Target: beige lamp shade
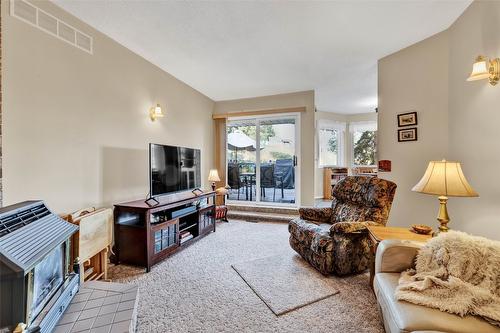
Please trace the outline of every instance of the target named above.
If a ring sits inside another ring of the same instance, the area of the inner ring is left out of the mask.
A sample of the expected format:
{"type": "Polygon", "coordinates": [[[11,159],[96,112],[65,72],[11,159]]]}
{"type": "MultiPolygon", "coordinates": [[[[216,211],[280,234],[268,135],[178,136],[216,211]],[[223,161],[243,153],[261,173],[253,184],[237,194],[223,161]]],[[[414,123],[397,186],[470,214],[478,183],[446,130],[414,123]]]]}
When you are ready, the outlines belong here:
{"type": "Polygon", "coordinates": [[[474,81],[483,79],[487,79],[490,77],[488,61],[485,57],[481,56],[478,56],[473,66],[473,68],[471,73],[467,81],[474,81]]]}
{"type": "Polygon", "coordinates": [[[479,195],[472,188],[464,176],[460,163],[443,160],[444,161],[430,161],[425,173],[421,180],[412,188],[412,191],[441,196],[472,197],[476,197],[479,195]]]}
{"type": "Polygon", "coordinates": [[[219,177],[217,169],[211,169],[209,173],[209,175],[208,180],[212,182],[218,182],[220,181],[220,177],[219,177]]]}

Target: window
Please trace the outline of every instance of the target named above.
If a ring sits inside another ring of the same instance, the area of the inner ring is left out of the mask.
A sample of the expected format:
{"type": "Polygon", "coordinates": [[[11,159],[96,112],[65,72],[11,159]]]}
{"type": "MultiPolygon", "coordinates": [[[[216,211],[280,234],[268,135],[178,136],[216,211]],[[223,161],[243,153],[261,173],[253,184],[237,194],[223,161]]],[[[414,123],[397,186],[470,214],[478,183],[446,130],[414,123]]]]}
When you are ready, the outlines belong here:
{"type": "Polygon", "coordinates": [[[350,129],[352,141],[352,164],[355,166],[372,166],[376,164],[376,146],[377,124],[376,122],[365,122],[361,123],[350,123],[350,129]]]}
{"type": "Polygon", "coordinates": [[[343,153],[344,151],[343,140],[345,129],[345,124],[341,123],[334,123],[322,122],[318,127],[318,147],[319,167],[332,166],[339,166],[343,165],[343,153]]]}

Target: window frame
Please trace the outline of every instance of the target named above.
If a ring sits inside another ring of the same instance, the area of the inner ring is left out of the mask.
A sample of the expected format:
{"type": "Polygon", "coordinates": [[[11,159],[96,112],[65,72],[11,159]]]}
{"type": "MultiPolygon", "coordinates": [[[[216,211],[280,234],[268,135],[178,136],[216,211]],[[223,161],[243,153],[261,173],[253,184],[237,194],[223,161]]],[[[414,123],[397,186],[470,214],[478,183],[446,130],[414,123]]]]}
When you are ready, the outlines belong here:
{"type": "Polygon", "coordinates": [[[339,122],[326,120],[318,120],[316,133],[317,137],[317,160],[318,168],[335,167],[344,167],[345,163],[345,138],[346,128],[347,124],[343,122],[339,122]],[[322,155],[321,151],[320,132],[322,130],[338,130],[337,145],[338,150],[337,153],[337,165],[327,164],[322,164],[321,161],[322,161],[321,156],[322,155]]]}

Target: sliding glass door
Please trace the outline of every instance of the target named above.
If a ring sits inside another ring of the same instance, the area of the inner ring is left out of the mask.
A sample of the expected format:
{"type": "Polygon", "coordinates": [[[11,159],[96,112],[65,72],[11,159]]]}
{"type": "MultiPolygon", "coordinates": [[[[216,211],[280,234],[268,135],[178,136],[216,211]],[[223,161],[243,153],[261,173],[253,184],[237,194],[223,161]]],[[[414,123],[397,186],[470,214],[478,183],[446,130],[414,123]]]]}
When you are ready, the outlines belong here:
{"type": "Polygon", "coordinates": [[[255,119],[244,119],[246,120],[228,121],[227,126],[227,135],[226,139],[227,145],[227,179],[228,184],[231,188],[229,192],[229,200],[248,201],[256,201],[256,194],[254,191],[256,185],[257,167],[257,123],[255,119]]]}
{"type": "Polygon", "coordinates": [[[298,179],[297,175],[298,119],[294,114],[289,116],[240,118],[228,119],[227,126],[227,174],[228,184],[230,188],[228,200],[242,203],[245,202],[264,203],[268,205],[294,205],[297,201],[297,187],[298,179]]]}
{"type": "Polygon", "coordinates": [[[294,117],[287,117],[285,118],[277,118],[263,119],[259,121],[260,129],[260,195],[260,201],[270,203],[275,203],[296,204],[295,172],[296,160],[296,122],[294,117]]]}

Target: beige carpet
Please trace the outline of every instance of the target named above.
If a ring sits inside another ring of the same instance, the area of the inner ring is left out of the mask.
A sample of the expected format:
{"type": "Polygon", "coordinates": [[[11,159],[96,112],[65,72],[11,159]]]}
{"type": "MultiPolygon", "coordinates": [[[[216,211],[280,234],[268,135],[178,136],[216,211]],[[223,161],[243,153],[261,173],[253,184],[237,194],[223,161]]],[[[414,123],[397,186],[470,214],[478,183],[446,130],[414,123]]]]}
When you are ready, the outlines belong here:
{"type": "Polygon", "coordinates": [[[256,294],[269,308],[273,313],[279,316],[289,312],[324,299],[338,293],[333,279],[324,276],[318,272],[304,261],[299,255],[291,256],[288,254],[284,255],[271,256],[235,264],[231,265],[240,276],[256,294]]]}
{"type": "Polygon", "coordinates": [[[231,266],[232,264],[276,255],[287,255],[293,258],[296,254],[288,244],[287,224],[279,223],[253,223],[233,221],[216,225],[218,230],[153,267],[149,274],[142,269],[121,265],[112,268],[111,276],[122,282],[129,282],[139,285],[138,332],[174,332],[179,333],[190,332],[249,332],[291,333],[297,332],[384,333],[376,302],[366,274],[343,278],[333,278],[340,293],[277,317],[248,286],[231,266]]]}

